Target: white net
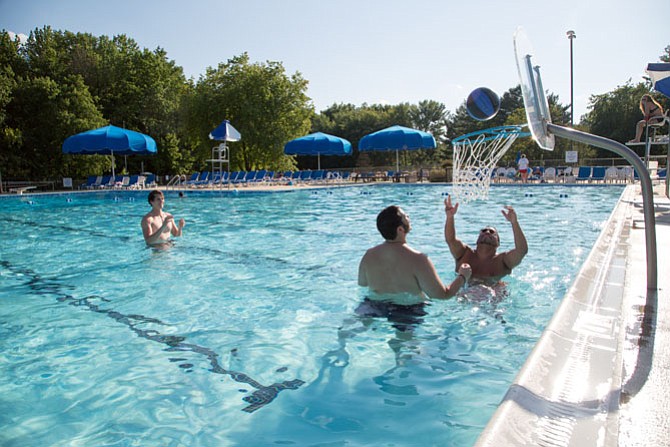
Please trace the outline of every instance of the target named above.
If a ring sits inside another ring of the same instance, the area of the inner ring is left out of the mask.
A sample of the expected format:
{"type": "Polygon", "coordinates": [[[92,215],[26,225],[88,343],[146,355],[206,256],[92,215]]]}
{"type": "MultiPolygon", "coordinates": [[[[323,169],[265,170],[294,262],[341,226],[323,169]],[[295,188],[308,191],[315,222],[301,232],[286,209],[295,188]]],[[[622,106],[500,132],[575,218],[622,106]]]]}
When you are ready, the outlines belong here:
{"type": "Polygon", "coordinates": [[[456,138],[452,143],[454,147],[453,166],[453,184],[452,193],[457,202],[466,203],[474,200],[487,198],[492,178],[495,172],[497,163],[514,142],[519,135],[529,135],[521,132],[522,126],[503,126],[475,132],[456,138]]]}

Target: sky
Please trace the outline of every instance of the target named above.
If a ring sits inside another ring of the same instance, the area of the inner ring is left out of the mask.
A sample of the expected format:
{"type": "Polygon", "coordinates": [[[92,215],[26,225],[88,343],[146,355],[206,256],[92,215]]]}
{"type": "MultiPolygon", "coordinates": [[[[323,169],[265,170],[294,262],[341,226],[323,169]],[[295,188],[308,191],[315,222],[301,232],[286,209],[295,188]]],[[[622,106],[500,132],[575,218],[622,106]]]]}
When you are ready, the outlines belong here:
{"type": "Polygon", "coordinates": [[[534,48],[533,63],[540,65],[544,89],[559,96],[560,103],[570,104],[571,83],[570,42],[566,33],[572,29],[577,36],[572,42],[572,62],[575,122],[587,111],[590,96],[609,92],[629,81],[642,82],[648,62],[657,62],[670,42],[667,25],[670,14],[670,0],[565,0],[550,2],[543,0],[244,0],[117,0],[108,2],[91,0],[0,0],[0,28],[18,35],[49,25],[51,29],[111,36],[124,34],[136,41],[140,47],[153,50],[161,46],[167,53],[167,57],[183,68],[186,76],[197,80],[207,70],[247,51],[252,62],[281,61],[288,75],[298,72],[309,82],[307,93],[318,112],[334,104],[416,104],[424,99],[442,102],[451,113],[463,104],[471,90],[484,85],[501,95],[519,83],[513,47],[513,34],[519,26],[523,27],[534,48]]]}

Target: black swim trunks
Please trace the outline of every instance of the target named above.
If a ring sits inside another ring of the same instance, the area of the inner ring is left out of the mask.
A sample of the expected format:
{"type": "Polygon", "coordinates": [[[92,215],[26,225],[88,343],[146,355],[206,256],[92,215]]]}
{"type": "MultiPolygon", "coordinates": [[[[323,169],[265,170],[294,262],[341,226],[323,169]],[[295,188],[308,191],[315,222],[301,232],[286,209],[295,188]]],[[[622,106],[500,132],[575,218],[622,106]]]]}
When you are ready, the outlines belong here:
{"type": "Polygon", "coordinates": [[[402,305],[384,301],[370,300],[369,298],[365,298],[355,311],[357,315],[365,317],[385,317],[392,323],[395,328],[401,331],[406,331],[411,330],[414,326],[423,322],[423,316],[427,315],[425,308],[428,303],[421,303],[410,305],[402,305]]]}

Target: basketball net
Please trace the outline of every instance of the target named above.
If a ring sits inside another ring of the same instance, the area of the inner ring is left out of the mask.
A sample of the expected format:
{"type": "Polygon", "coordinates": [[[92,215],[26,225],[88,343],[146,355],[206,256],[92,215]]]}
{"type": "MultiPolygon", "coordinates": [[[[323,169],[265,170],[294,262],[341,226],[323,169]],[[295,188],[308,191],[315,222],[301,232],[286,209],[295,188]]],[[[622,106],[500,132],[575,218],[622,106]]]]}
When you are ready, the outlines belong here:
{"type": "Polygon", "coordinates": [[[498,162],[519,136],[526,136],[530,134],[521,131],[524,126],[518,125],[497,127],[470,133],[457,138],[452,141],[454,147],[453,184],[452,193],[458,203],[465,203],[479,199],[487,199],[492,176],[498,162]]]}

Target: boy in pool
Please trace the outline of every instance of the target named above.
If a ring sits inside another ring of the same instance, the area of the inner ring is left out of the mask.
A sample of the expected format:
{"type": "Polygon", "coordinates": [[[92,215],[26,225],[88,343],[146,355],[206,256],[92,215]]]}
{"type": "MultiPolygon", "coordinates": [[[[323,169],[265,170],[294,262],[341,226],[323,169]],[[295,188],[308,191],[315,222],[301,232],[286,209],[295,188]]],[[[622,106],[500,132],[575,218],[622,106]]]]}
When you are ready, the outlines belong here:
{"type": "Polygon", "coordinates": [[[520,264],[528,251],[527,241],[517,219],[517,215],[511,206],[506,206],[502,213],[505,218],[511,223],[514,236],[515,248],[502,253],[496,253],[500,243],[498,232],[494,227],[488,226],[481,230],[477,241],[476,248],[472,248],[456,237],[454,220],[458,209],[458,203],[452,206],[450,196],[444,201],[445,207],[446,219],[444,231],[445,239],[456,262],[457,271],[464,262],[471,266],[473,278],[488,280],[497,280],[511,273],[512,269],[520,264]]]}
{"type": "Polygon", "coordinates": [[[170,243],[170,236],[178,237],[182,235],[182,230],[185,225],[185,219],[180,219],[178,225],[174,223],[174,217],[169,213],[163,211],[164,201],[165,201],[163,193],[158,190],[154,190],[149,193],[148,202],[152,206],[152,210],[143,217],[141,224],[144,238],[148,246],[163,246],[170,243]]]}

